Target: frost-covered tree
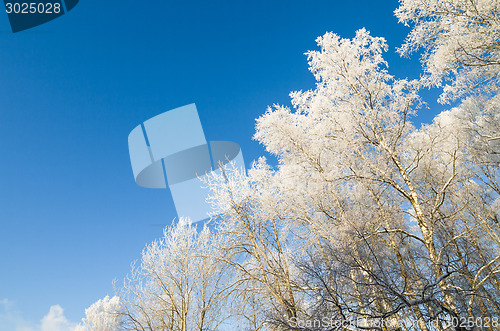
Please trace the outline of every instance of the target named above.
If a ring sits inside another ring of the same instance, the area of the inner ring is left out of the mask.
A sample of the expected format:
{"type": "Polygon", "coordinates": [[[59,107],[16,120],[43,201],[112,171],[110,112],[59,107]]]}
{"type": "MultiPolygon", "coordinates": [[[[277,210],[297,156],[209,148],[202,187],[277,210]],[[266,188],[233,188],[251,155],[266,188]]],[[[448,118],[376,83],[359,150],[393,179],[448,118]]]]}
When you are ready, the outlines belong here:
{"type": "Polygon", "coordinates": [[[182,218],[176,223],[164,229],[164,237],[146,246],[142,254],[141,264],[133,269],[130,276],[126,280],[121,296],[126,316],[126,328],[136,330],[214,330],[230,316],[231,312],[224,306],[227,298],[230,294],[231,285],[228,277],[227,266],[214,257],[218,256],[218,248],[221,244],[217,236],[213,236],[209,229],[205,227],[199,232],[189,219],[182,218]]]}
{"type": "Polygon", "coordinates": [[[400,0],[400,6],[395,12],[400,22],[413,27],[405,43],[399,50],[401,54],[408,55],[422,47],[425,49],[422,59],[424,70],[430,75],[432,84],[440,84],[444,79],[446,83],[440,100],[444,102],[450,101],[468,92],[476,93],[480,91],[497,91],[500,81],[500,2],[496,0],[400,0]]]}
{"type": "Polygon", "coordinates": [[[76,331],[115,331],[122,330],[124,315],[122,306],[119,297],[115,296],[110,299],[108,295],[106,297],[97,301],[85,310],[86,318],[82,319],[82,324],[76,327],[76,331]]]}
{"type": "MultiPolygon", "coordinates": [[[[483,173],[471,146],[485,144],[481,137],[494,134],[497,108],[491,103],[489,112],[467,110],[466,104],[451,116],[448,112],[438,115],[433,123],[416,129],[410,121],[421,103],[417,93],[426,81],[396,79],[388,73],[382,55],[387,46],[383,38],[372,37],[366,30],[359,30],[351,41],[329,32],[317,40],[321,50],[308,53],[310,67],[318,82],[315,90],[291,93],[293,109],[277,105],[257,120],[256,139],[278,158],[279,166],[274,171],[262,160],[251,169],[247,178],[225,176],[220,182],[227,187],[226,192],[217,186],[214,199],[226,205],[223,219],[227,233],[238,233],[241,224],[248,224],[244,240],[237,238],[235,246],[251,256],[250,265],[258,271],[261,279],[285,280],[292,298],[300,298],[299,314],[275,318],[275,325],[292,328],[297,320],[331,318],[330,322],[344,322],[362,317],[372,321],[396,322],[402,319],[415,321],[419,329],[426,329],[425,323],[433,320],[440,324],[461,316],[494,316],[499,313],[497,301],[500,296],[498,284],[499,253],[498,226],[495,222],[497,209],[484,207],[499,196],[492,180],[485,186],[483,173]],[[266,259],[266,254],[255,260],[250,246],[240,245],[248,239],[272,238],[261,242],[267,255],[274,257],[280,268],[254,267],[266,259]],[[474,124],[467,116],[482,116],[484,121],[474,124]],[[293,254],[283,254],[283,243],[292,248],[293,254]],[[248,192],[235,199],[242,192],[248,192]]],[[[476,148],[476,154],[486,159],[489,155],[476,148]]],[[[273,295],[273,288],[268,286],[262,289],[273,295]]]]}
{"type": "MultiPolygon", "coordinates": [[[[427,252],[434,280],[429,285],[441,289],[443,307],[454,313],[455,305],[447,290],[445,278],[449,275],[442,269],[434,235],[432,215],[426,213],[429,197],[420,197],[419,186],[423,183],[411,176],[412,168],[417,165],[421,154],[408,148],[414,128],[409,121],[419,101],[417,93],[420,86],[420,81],[396,80],[388,74],[382,54],[387,47],[383,39],[370,36],[366,30],[359,30],[353,40],[342,39],[330,32],[317,40],[321,50],[308,53],[311,69],[319,83],[315,90],[292,93],[292,103],[296,111],[278,106],[258,120],[256,138],[265,145],[268,151],[277,155],[281,162],[282,183],[288,183],[287,191],[300,191],[301,204],[292,197],[288,197],[298,208],[297,219],[304,219],[319,231],[318,235],[328,240],[330,255],[333,247],[341,269],[335,276],[344,278],[345,293],[350,287],[355,291],[335,300],[350,303],[343,310],[358,310],[359,315],[371,309],[370,316],[383,318],[390,311],[397,311],[399,304],[410,305],[419,296],[417,288],[413,294],[403,294],[407,285],[415,281],[408,277],[416,271],[406,271],[408,258],[398,256],[400,247],[406,241],[427,252]],[[385,259],[400,261],[395,270],[387,275],[383,267],[393,265],[384,263],[385,259]],[[409,228],[412,218],[421,232],[416,236],[409,228]],[[405,217],[408,208],[412,209],[414,218],[405,217]],[[374,301],[371,294],[387,292],[374,301]],[[406,274],[409,279],[394,279],[398,275],[406,274]],[[375,306],[365,307],[370,300],[375,306]],[[385,232],[387,238],[380,240],[385,232]]],[[[434,200],[447,188],[444,181],[437,189],[434,200]]]]}
{"type": "Polygon", "coordinates": [[[220,247],[222,261],[230,267],[234,276],[238,281],[235,292],[239,302],[239,315],[242,325],[257,330],[273,325],[277,327],[282,324],[280,319],[295,319],[304,313],[303,306],[304,292],[297,283],[294,258],[302,254],[304,241],[295,233],[291,233],[290,224],[286,215],[280,212],[279,201],[282,197],[271,190],[278,183],[272,183],[279,178],[270,175],[270,169],[262,162],[263,169],[256,164],[247,176],[239,169],[231,168],[226,170],[221,174],[210,177],[209,184],[213,192],[211,199],[215,211],[217,226],[217,235],[224,239],[220,247]]]}

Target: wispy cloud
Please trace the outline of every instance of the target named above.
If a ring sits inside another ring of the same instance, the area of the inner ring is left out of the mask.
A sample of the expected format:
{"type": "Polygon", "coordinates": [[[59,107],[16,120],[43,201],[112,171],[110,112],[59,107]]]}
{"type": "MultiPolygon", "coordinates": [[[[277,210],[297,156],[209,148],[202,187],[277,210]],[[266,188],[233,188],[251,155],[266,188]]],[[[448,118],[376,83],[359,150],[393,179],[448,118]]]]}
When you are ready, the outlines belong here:
{"type": "Polygon", "coordinates": [[[65,317],[63,308],[59,305],[54,305],[49,308],[48,314],[43,317],[39,323],[32,322],[26,319],[16,305],[11,301],[7,299],[0,299],[0,331],[75,331],[77,324],[71,322],[65,317]]]}

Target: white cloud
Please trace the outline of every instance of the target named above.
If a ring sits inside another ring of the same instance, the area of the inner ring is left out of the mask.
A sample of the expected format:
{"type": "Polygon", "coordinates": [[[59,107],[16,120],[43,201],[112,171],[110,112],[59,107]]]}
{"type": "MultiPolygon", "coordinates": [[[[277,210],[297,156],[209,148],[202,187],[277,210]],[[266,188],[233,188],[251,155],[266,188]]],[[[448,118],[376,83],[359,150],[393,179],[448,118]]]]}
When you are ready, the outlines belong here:
{"type": "Polygon", "coordinates": [[[0,331],[35,331],[34,326],[23,318],[23,317],[13,302],[3,298],[0,302],[0,331]]]}
{"type": "Polygon", "coordinates": [[[40,323],[34,323],[24,318],[21,312],[13,302],[7,299],[0,299],[0,331],[77,331],[77,324],[69,321],[67,319],[64,315],[64,309],[59,305],[54,305],[50,307],[48,314],[41,319],[40,323]]]}
{"type": "Polygon", "coordinates": [[[68,321],[64,315],[64,310],[59,304],[51,306],[48,314],[42,318],[41,323],[41,331],[74,331],[77,325],[68,321]]]}

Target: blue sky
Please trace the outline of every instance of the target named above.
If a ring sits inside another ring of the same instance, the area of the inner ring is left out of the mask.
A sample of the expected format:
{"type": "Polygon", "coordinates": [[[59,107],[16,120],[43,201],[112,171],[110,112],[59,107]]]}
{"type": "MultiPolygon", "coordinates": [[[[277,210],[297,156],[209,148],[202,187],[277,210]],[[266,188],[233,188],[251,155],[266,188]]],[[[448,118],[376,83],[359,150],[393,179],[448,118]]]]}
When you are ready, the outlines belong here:
{"type": "MultiPolygon", "coordinates": [[[[83,317],[85,308],[107,294],[113,295],[113,278],[120,283],[146,244],[161,235],[163,226],[169,224],[177,216],[168,190],[143,189],[135,184],[128,155],[127,136],[134,127],[159,113],[191,103],[196,103],[207,140],[227,140],[237,142],[242,148],[247,166],[265,152],[252,138],[255,121],[273,103],[289,104],[288,93],[293,90],[308,89],[315,85],[303,52],[316,48],[315,39],[329,30],[351,39],[358,28],[366,27],[373,35],[386,37],[390,47],[387,57],[390,72],[398,77],[417,77],[420,72],[418,58],[402,59],[394,52],[410,29],[398,23],[393,13],[398,1],[245,1],[108,1],[82,0],[75,8],[64,16],[36,28],[15,34],[11,32],[6,14],[0,14],[0,253],[0,323],[10,309],[34,326],[55,305],[60,305],[69,321],[77,322],[83,317]]],[[[435,110],[419,116],[428,122],[435,110]]]]}

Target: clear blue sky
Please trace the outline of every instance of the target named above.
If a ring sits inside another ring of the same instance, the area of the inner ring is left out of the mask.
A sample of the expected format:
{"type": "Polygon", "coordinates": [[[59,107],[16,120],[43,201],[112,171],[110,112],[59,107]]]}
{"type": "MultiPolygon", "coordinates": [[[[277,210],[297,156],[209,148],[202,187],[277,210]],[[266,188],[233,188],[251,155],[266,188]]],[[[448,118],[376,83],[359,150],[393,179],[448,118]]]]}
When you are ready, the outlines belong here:
{"type": "Polygon", "coordinates": [[[13,302],[26,319],[36,323],[46,314],[51,305],[61,304],[68,319],[78,323],[88,305],[108,294],[113,295],[112,279],[121,282],[133,260],[138,259],[145,245],[162,234],[162,225],[170,224],[176,216],[169,192],[142,188],[135,184],[128,155],[127,136],[136,125],[164,111],[191,103],[196,103],[207,140],[232,140],[241,145],[247,166],[265,152],[252,138],[254,131],[254,119],[265,112],[267,106],[276,103],[289,104],[288,92],[312,88],[314,83],[304,52],[316,48],[315,38],[330,30],[350,39],[358,28],[365,27],[374,35],[386,37],[391,48],[387,54],[391,72],[398,77],[416,77],[420,71],[418,59],[401,59],[394,51],[402,42],[409,29],[398,23],[393,13],[398,1],[295,1],[287,0],[259,1],[108,1],[82,0],[73,10],[58,19],[30,30],[12,34],[6,14],[0,14],[0,298],[13,302]]]}

